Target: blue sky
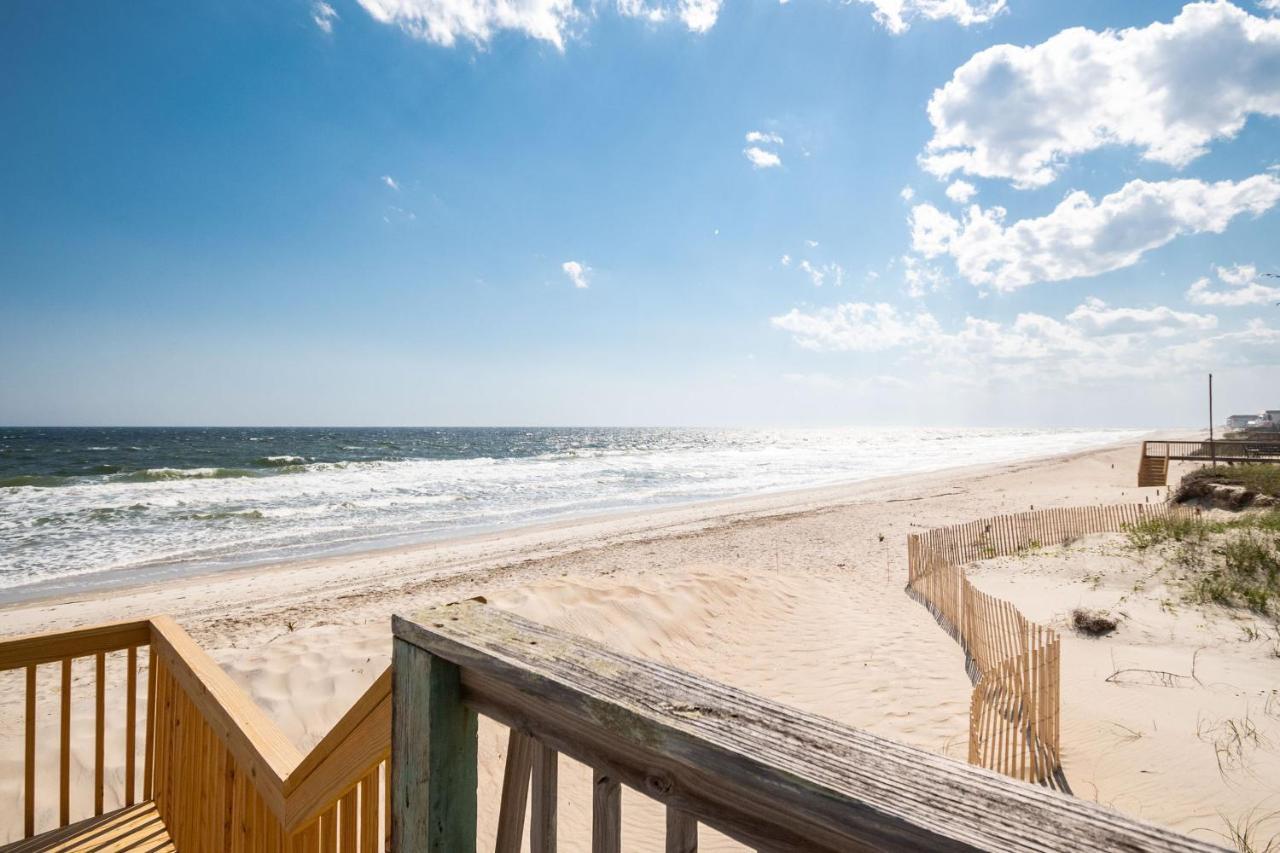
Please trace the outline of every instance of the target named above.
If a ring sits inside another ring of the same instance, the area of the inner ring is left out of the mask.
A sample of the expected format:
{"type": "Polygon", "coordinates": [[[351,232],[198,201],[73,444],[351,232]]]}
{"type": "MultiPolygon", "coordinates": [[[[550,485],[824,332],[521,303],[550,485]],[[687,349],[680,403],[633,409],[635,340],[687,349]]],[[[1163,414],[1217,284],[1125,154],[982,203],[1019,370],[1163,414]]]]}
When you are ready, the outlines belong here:
{"type": "Polygon", "coordinates": [[[19,0],[0,6],[0,293],[5,333],[0,339],[0,422],[22,424],[875,424],[1178,425],[1203,421],[1203,373],[1216,372],[1221,411],[1280,406],[1280,280],[1264,274],[1280,271],[1280,23],[1273,2],[1224,4],[931,0],[606,2],[461,0],[113,4],[19,0]]]}

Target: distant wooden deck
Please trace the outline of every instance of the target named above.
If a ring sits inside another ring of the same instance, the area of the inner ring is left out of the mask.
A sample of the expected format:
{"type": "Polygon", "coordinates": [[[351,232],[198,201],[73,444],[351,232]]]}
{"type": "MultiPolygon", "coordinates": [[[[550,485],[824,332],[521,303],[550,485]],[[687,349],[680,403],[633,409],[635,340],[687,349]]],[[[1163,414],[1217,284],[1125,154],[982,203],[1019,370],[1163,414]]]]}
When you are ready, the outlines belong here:
{"type": "Polygon", "coordinates": [[[1280,464],[1280,439],[1267,439],[1251,440],[1176,440],[1144,441],[1139,462],[1138,487],[1167,486],[1168,463],[1177,461],[1207,464],[1229,464],[1250,463],[1280,464]]]}

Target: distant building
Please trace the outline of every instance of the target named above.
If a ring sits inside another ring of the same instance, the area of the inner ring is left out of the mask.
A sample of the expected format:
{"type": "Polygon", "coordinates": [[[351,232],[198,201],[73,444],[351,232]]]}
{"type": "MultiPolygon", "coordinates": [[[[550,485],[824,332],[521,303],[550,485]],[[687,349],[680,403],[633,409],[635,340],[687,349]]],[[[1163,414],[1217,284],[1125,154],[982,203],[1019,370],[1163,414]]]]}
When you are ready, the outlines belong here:
{"type": "Polygon", "coordinates": [[[1254,414],[1239,414],[1229,416],[1226,420],[1226,426],[1230,429],[1240,429],[1258,425],[1264,420],[1265,416],[1254,414]]]}
{"type": "Polygon", "coordinates": [[[1272,425],[1280,427],[1280,410],[1267,410],[1264,416],[1266,420],[1272,425]]]}

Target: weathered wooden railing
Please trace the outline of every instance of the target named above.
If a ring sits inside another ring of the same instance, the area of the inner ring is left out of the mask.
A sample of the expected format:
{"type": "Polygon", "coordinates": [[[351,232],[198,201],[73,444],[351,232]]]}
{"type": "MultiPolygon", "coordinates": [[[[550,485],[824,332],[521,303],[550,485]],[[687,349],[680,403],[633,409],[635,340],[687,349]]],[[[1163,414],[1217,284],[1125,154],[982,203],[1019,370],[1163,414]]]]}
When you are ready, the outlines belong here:
{"type": "Polygon", "coordinates": [[[1027,781],[1070,790],[1061,765],[1060,730],[1060,640],[1055,631],[1026,619],[1012,604],[979,591],[967,578],[963,566],[976,560],[1011,555],[1039,546],[1056,545],[1087,534],[1120,530],[1141,520],[1180,511],[1165,504],[1120,505],[1048,509],[994,517],[911,535],[908,539],[908,593],[925,605],[966,652],[966,669],[972,681],[969,746],[969,762],[1027,781]]]}
{"type": "Polygon", "coordinates": [[[532,785],[531,853],[556,850],[557,756],[562,753],[595,769],[592,853],[615,853],[621,849],[619,786],[626,785],[667,806],[667,851],[695,852],[700,823],[751,847],[771,851],[930,850],[1146,850],[1183,851],[1220,849],[1044,788],[1036,787],[785,706],[658,663],[637,659],[473,601],[393,621],[393,851],[473,853],[476,849],[478,713],[512,728],[499,820],[497,851],[519,851],[530,781],[532,785]]]}
{"type": "Polygon", "coordinates": [[[1143,442],[1142,457],[1163,458],[1175,461],[1209,461],[1216,460],[1226,462],[1280,462],[1280,441],[1275,438],[1261,438],[1254,440],[1149,440],[1143,442]]]}
{"type": "Polygon", "coordinates": [[[390,730],[390,671],[385,672],[308,755],[303,756],[276,725],[172,619],[158,618],[0,641],[0,670],[25,669],[23,838],[103,814],[107,807],[104,796],[106,705],[108,689],[124,681],[124,785],[116,808],[149,802],[176,848],[244,851],[349,851],[367,853],[383,849],[389,829],[386,801],[390,730]],[[92,815],[71,808],[72,662],[86,656],[95,662],[95,748],[92,815]],[[61,667],[58,821],[37,821],[37,774],[38,668],[49,663],[61,667]],[[139,652],[146,649],[146,694],[139,704],[141,663],[139,652]]]}

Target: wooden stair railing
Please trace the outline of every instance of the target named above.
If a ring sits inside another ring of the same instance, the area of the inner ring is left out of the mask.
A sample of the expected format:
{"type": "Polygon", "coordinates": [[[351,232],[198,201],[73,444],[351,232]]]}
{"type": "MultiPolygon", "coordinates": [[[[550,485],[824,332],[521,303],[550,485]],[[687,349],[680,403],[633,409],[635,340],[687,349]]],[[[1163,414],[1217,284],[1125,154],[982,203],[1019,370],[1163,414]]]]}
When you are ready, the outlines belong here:
{"type": "Polygon", "coordinates": [[[1055,791],[1027,784],[771,701],[659,663],[632,657],[475,601],[393,619],[392,851],[476,853],[477,717],[481,713],[512,729],[498,830],[498,853],[517,851],[524,828],[526,794],[532,781],[531,853],[551,853],[555,850],[556,754],[563,754],[594,768],[592,853],[617,853],[621,850],[620,789],[623,784],[667,806],[666,851],[695,853],[700,823],[758,850],[828,852],[857,850],[1209,851],[1223,849],[1055,791]]]}
{"type": "Polygon", "coordinates": [[[23,839],[37,835],[37,722],[39,714],[38,667],[59,664],[59,822],[40,831],[65,828],[91,815],[73,813],[71,759],[73,661],[86,657],[93,661],[95,747],[92,816],[104,815],[105,738],[108,688],[123,681],[124,727],[124,790],[117,808],[151,801],[176,849],[249,851],[253,853],[343,851],[366,853],[384,849],[390,826],[387,807],[390,738],[391,672],[386,670],[310,753],[303,756],[279,728],[171,618],[161,617],[0,641],[0,671],[25,669],[23,839]],[[140,675],[146,669],[145,699],[140,675]],[[138,652],[147,648],[145,667],[138,652]]]}

